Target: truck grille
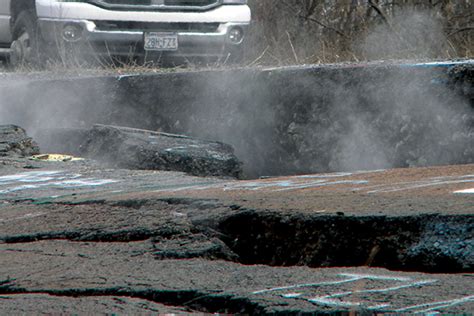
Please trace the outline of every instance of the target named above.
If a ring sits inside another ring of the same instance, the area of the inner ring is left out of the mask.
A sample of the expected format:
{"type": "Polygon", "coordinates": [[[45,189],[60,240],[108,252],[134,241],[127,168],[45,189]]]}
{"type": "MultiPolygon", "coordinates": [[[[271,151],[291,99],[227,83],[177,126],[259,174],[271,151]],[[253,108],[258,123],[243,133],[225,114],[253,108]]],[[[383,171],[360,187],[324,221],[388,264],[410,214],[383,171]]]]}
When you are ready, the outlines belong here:
{"type": "Polygon", "coordinates": [[[217,2],[218,1],[212,0],[196,0],[192,1],[176,0],[164,0],[164,4],[170,6],[206,6],[211,5],[217,2]]]}
{"type": "Polygon", "coordinates": [[[213,8],[220,5],[222,0],[89,0],[90,3],[110,9],[121,10],[165,10],[180,11],[205,10],[213,8]]]}
{"type": "Polygon", "coordinates": [[[145,31],[168,32],[182,32],[197,33],[195,32],[204,33],[213,33],[217,32],[220,25],[219,23],[164,23],[142,22],[113,21],[112,21],[94,21],[98,30],[103,31],[116,31],[120,30],[133,31],[145,31]]]}

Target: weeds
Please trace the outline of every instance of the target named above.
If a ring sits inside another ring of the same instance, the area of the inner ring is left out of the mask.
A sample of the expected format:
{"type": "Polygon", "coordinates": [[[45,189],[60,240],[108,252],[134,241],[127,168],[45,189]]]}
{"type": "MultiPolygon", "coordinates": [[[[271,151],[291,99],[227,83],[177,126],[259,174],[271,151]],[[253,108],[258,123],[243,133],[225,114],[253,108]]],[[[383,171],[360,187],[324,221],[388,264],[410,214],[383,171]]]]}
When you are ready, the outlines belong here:
{"type": "Polygon", "coordinates": [[[319,0],[249,0],[254,19],[247,45],[247,64],[275,64],[314,63],[355,62],[384,59],[435,59],[468,58],[473,57],[474,17],[472,0],[339,0],[335,1],[319,0]]]}
{"type": "MultiPolygon", "coordinates": [[[[472,0],[334,0],[249,0],[253,15],[253,20],[245,45],[246,54],[242,65],[252,67],[269,65],[312,64],[403,59],[445,59],[472,58],[474,49],[474,10],[472,0]]],[[[129,56],[115,57],[107,53],[100,57],[93,57],[91,47],[83,47],[72,50],[56,42],[59,53],[40,68],[56,73],[82,73],[90,71],[104,73],[128,73],[170,71],[179,71],[185,66],[187,70],[207,68],[228,68],[233,66],[226,56],[211,62],[197,62],[193,60],[184,60],[179,63],[164,63],[161,58],[148,60],[146,55],[142,59],[136,56],[137,47],[131,46],[129,56]]],[[[30,73],[35,70],[26,64],[20,71],[30,73]]]]}

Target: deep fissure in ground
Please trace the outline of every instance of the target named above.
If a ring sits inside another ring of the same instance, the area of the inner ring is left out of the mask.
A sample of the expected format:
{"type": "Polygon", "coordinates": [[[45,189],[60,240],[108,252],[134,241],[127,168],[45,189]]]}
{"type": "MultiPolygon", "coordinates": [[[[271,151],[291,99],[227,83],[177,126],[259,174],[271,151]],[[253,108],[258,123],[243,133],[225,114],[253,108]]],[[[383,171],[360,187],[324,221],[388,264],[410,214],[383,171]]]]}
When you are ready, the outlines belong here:
{"type": "Polygon", "coordinates": [[[157,259],[205,258],[211,260],[225,260],[248,264],[261,264],[275,266],[299,266],[322,267],[361,266],[381,267],[395,270],[416,271],[438,273],[448,273],[471,272],[474,267],[474,218],[469,215],[457,215],[375,216],[356,216],[311,214],[306,212],[286,212],[275,210],[256,210],[243,208],[237,205],[225,206],[214,200],[164,199],[157,201],[124,201],[117,203],[99,203],[102,210],[119,205],[139,213],[141,209],[149,213],[151,208],[170,206],[165,212],[179,211],[187,215],[184,222],[167,221],[149,227],[141,226],[118,227],[103,231],[100,226],[66,230],[2,236],[1,241],[8,243],[20,243],[54,239],[90,242],[125,242],[150,240],[153,245],[153,253],[157,259]]]}
{"type": "Polygon", "coordinates": [[[128,297],[142,299],[174,307],[182,307],[186,308],[191,312],[219,313],[246,314],[250,315],[261,314],[265,314],[264,308],[246,298],[233,297],[229,295],[224,295],[201,292],[193,290],[184,291],[167,291],[151,289],[143,290],[137,290],[121,288],[89,289],[77,289],[49,290],[45,289],[32,291],[25,289],[12,288],[4,285],[0,287],[0,294],[6,295],[23,294],[47,294],[52,296],[77,297],[94,297],[103,296],[128,297]]]}
{"type": "Polygon", "coordinates": [[[395,270],[416,271],[440,273],[451,273],[472,271],[474,267],[473,246],[473,216],[449,216],[427,215],[396,217],[378,216],[355,217],[349,216],[314,216],[303,214],[291,214],[283,215],[270,211],[262,212],[244,211],[228,218],[220,223],[220,231],[226,236],[225,241],[230,248],[238,254],[240,262],[247,264],[267,264],[277,266],[305,265],[313,267],[360,266],[382,267],[395,270]]]}

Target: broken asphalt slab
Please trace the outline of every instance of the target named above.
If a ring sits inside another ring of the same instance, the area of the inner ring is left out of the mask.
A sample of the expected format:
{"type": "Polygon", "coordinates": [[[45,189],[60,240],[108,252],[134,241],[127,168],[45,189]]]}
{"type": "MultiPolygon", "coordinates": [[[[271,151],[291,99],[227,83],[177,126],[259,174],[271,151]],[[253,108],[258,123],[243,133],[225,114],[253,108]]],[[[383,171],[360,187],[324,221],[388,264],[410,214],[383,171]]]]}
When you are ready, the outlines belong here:
{"type": "MultiPolygon", "coordinates": [[[[124,127],[101,125],[96,125],[89,129],[60,129],[43,131],[43,137],[48,137],[51,141],[63,144],[54,146],[57,152],[76,154],[96,160],[109,167],[145,170],[162,170],[183,172],[198,176],[214,176],[238,178],[242,175],[241,163],[234,154],[234,150],[231,146],[219,142],[202,140],[181,135],[177,135],[124,127]]],[[[24,129],[13,125],[0,125],[0,156],[7,157],[29,157],[39,153],[39,148],[32,138],[28,137],[24,129]]]]}
{"type": "MultiPolygon", "coordinates": [[[[200,178],[174,172],[100,169],[86,161],[58,163],[34,162],[35,171],[7,168],[0,169],[0,201],[1,277],[0,296],[11,302],[31,299],[55,306],[69,306],[68,311],[82,310],[74,307],[81,302],[93,308],[99,297],[104,297],[105,310],[118,310],[121,300],[129,300],[125,310],[135,311],[137,306],[143,306],[143,313],[152,308],[165,312],[169,310],[263,314],[331,313],[358,310],[373,312],[429,312],[464,313],[472,311],[474,290],[472,286],[473,256],[473,195],[461,193],[474,187],[474,165],[306,175],[244,181],[214,178],[200,178]],[[142,305],[137,305],[130,300],[147,301],[142,305]],[[423,272],[391,272],[385,269],[423,272]]],[[[11,303],[1,307],[13,311],[11,303]]]]}
{"type": "Polygon", "coordinates": [[[100,125],[95,125],[87,134],[80,148],[81,154],[100,161],[117,168],[148,170],[158,170],[179,171],[198,176],[224,176],[238,178],[241,174],[241,164],[235,155],[232,147],[223,143],[207,141],[180,135],[176,135],[123,127],[100,125]]]}

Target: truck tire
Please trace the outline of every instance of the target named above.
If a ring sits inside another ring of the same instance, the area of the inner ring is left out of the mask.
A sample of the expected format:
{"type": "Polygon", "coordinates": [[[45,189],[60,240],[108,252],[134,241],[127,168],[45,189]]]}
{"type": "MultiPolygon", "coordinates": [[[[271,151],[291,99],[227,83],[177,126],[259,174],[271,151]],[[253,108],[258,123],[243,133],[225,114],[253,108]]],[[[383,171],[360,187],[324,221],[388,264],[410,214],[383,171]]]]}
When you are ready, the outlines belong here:
{"type": "Polygon", "coordinates": [[[12,31],[13,41],[11,45],[10,58],[10,62],[13,67],[31,66],[36,67],[40,66],[42,42],[41,36],[37,22],[36,14],[34,10],[25,10],[19,14],[15,21],[12,31]]]}

